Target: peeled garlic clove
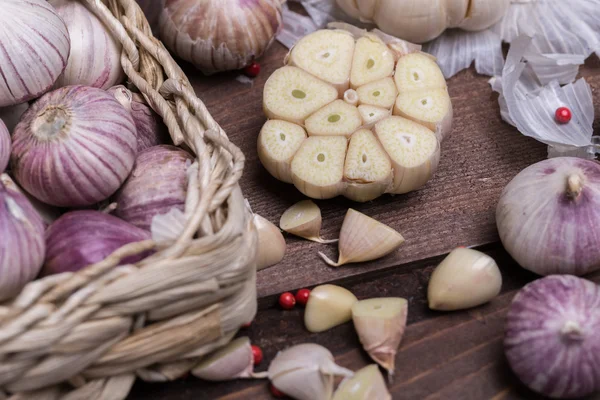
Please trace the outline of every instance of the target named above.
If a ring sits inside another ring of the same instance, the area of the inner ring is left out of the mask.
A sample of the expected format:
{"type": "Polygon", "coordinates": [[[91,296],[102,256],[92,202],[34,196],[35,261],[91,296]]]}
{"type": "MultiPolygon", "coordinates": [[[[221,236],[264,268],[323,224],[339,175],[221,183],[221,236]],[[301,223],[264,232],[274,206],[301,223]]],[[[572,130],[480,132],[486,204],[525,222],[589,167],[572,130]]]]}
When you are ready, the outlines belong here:
{"type": "Polygon", "coordinates": [[[278,120],[269,120],[263,126],[259,134],[257,145],[258,156],[261,162],[268,172],[277,179],[292,184],[291,163],[293,158],[307,136],[305,130],[300,126],[286,121],[278,120]]]}
{"type": "Polygon", "coordinates": [[[405,241],[401,234],[390,227],[353,209],[348,209],[341,228],[339,243],[339,258],[337,263],[331,260],[320,251],[319,254],[325,262],[332,266],[336,267],[348,263],[370,261],[380,258],[390,253],[395,250],[405,241]]]}
{"type": "Polygon", "coordinates": [[[287,232],[312,241],[323,243],[329,243],[336,242],[339,240],[325,240],[320,237],[320,232],[322,221],[320,208],[315,203],[310,200],[303,200],[289,207],[282,215],[280,219],[280,228],[287,232]]]}
{"type": "Polygon", "coordinates": [[[326,82],[330,83],[337,89],[339,93],[343,93],[349,86],[349,79],[355,43],[353,36],[347,32],[343,31],[325,30],[319,30],[300,39],[291,51],[288,61],[290,65],[296,66],[304,70],[326,82]]]}
{"type": "Polygon", "coordinates": [[[398,115],[416,122],[435,132],[440,142],[451,130],[453,114],[452,106],[448,92],[446,88],[440,89],[432,89],[424,91],[406,91],[397,96],[393,114],[398,115]]]}
{"type": "Polygon", "coordinates": [[[348,137],[362,125],[362,120],[358,109],[354,106],[349,104],[342,100],[336,100],[322,108],[306,119],[305,126],[309,136],[344,136],[348,137]]]}
{"type": "Polygon", "coordinates": [[[356,296],[346,289],[337,285],[326,284],[314,288],[311,292],[306,305],[304,317],[304,321],[306,329],[313,333],[322,332],[344,323],[350,321],[352,317],[352,307],[357,301],[356,296]]]}
{"type": "Polygon", "coordinates": [[[269,366],[268,376],[273,385],[282,392],[291,397],[298,400],[330,400],[333,393],[334,378],[338,376],[349,377],[353,376],[353,372],[336,364],[330,351],[320,345],[309,343],[293,346],[278,353],[269,366]]]}
{"type": "Polygon", "coordinates": [[[394,79],[399,93],[416,90],[423,91],[427,89],[447,88],[445,79],[439,67],[435,61],[431,56],[424,53],[411,53],[399,59],[396,65],[396,69],[394,75],[394,79]]]}
{"type": "Polygon", "coordinates": [[[253,221],[258,233],[257,271],[279,263],[283,258],[285,254],[286,246],[285,240],[279,229],[273,224],[258,214],[254,214],[253,221]]]}
{"type": "Polygon", "coordinates": [[[392,75],[394,68],[394,55],[386,45],[378,38],[375,35],[368,34],[356,41],[355,50],[353,58],[350,79],[351,87],[356,88],[392,75]]]}
{"type": "Polygon", "coordinates": [[[408,303],[406,299],[400,298],[375,298],[371,299],[359,301],[352,306],[352,316],[354,325],[364,349],[371,357],[375,361],[388,371],[392,375],[394,371],[396,353],[402,339],[405,330],[408,308],[408,303]]]}
{"type": "Polygon", "coordinates": [[[397,93],[395,82],[391,77],[389,77],[361,86],[357,90],[360,104],[370,105],[388,109],[394,105],[396,99],[397,93]]]}
{"type": "Polygon", "coordinates": [[[363,129],[354,133],[351,138],[346,156],[344,171],[344,179],[349,182],[344,191],[344,196],[355,201],[363,202],[375,199],[385,192],[392,182],[392,166],[389,158],[371,131],[363,129]]]}
{"type": "Polygon", "coordinates": [[[277,70],[270,76],[265,84],[263,94],[263,108],[266,115],[271,119],[280,119],[299,124],[303,124],[304,120],[313,113],[328,104],[337,99],[338,93],[334,87],[318,79],[312,75],[296,67],[286,66],[277,70]]]}
{"type": "Polygon", "coordinates": [[[304,141],[294,157],[291,165],[292,179],[294,184],[299,191],[311,198],[324,199],[332,198],[340,194],[343,188],[342,178],[347,144],[347,139],[342,136],[312,136],[304,141]]]}
{"type": "Polygon", "coordinates": [[[204,0],[200,2],[193,0],[168,0],[159,19],[160,37],[166,47],[182,59],[192,63],[204,73],[209,74],[221,71],[241,69],[263,54],[272,43],[282,24],[281,0],[261,0],[260,2],[243,0],[204,0]]]}
{"type": "Polygon", "coordinates": [[[340,384],[336,391],[332,400],[393,400],[387,388],[383,377],[377,365],[372,364],[354,373],[353,377],[344,379],[340,384]]]}
{"type": "Polygon", "coordinates": [[[191,372],[191,374],[201,379],[209,381],[224,381],[242,378],[249,378],[253,376],[253,356],[250,341],[248,337],[240,337],[230,342],[229,344],[204,358],[191,372]]]}
{"type": "Polygon", "coordinates": [[[457,248],[450,253],[434,271],[430,278],[428,289],[428,295],[429,309],[447,311],[464,309],[474,307],[486,303],[499,294],[502,286],[502,276],[496,263],[490,256],[475,250],[464,248],[457,248]]]}
{"type": "Polygon", "coordinates": [[[385,109],[378,107],[367,105],[359,105],[358,109],[364,124],[363,123],[363,128],[369,129],[375,124],[379,121],[391,115],[391,111],[389,109],[385,109]]]}
{"type": "Polygon", "coordinates": [[[437,168],[440,156],[440,144],[434,133],[421,125],[401,117],[392,116],[377,123],[375,129],[377,136],[386,151],[390,155],[394,171],[393,187],[389,192],[400,194],[415,190],[426,184],[437,168]]]}
{"type": "Polygon", "coordinates": [[[507,11],[512,0],[470,0],[469,3],[468,11],[464,20],[460,23],[459,28],[470,31],[478,31],[486,29],[500,21],[507,11]]]}

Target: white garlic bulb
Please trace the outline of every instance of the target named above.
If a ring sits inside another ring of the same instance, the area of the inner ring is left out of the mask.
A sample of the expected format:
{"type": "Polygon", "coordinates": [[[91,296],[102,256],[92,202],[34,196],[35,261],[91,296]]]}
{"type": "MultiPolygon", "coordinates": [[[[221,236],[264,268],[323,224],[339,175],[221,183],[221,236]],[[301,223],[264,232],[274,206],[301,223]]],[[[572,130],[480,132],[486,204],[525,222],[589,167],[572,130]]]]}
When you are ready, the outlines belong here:
{"type": "Polygon", "coordinates": [[[46,0],[3,0],[1,5],[0,20],[0,25],[4,27],[0,32],[0,77],[0,107],[15,105],[40,96],[50,88],[66,67],[69,54],[70,42],[67,27],[54,8],[46,0]]]}
{"type": "Polygon", "coordinates": [[[121,82],[125,75],[121,65],[120,57],[121,53],[121,45],[111,34],[102,22],[78,0],[49,0],[66,23],[69,33],[71,49],[66,68],[56,82],[55,88],[72,85],[82,85],[106,89],[121,82]]]}
{"type": "Polygon", "coordinates": [[[459,28],[471,31],[476,31],[488,28],[500,20],[505,14],[510,4],[511,0],[382,0],[378,1],[368,0],[336,0],[338,5],[351,17],[367,22],[374,22],[384,32],[415,43],[423,43],[435,38],[448,28],[459,28]]]}
{"type": "Polygon", "coordinates": [[[167,0],[159,21],[160,35],[165,45],[179,57],[193,64],[205,74],[210,74],[221,71],[241,69],[251,63],[253,59],[260,57],[273,41],[282,24],[281,0],[167,0]]]}

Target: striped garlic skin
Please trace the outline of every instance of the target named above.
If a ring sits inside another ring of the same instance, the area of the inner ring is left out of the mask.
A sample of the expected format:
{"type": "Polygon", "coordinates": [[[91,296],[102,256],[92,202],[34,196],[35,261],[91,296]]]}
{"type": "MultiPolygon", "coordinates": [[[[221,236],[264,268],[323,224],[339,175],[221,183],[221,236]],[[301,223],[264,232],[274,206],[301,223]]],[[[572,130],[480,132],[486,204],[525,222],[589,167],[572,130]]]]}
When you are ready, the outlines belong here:
{"type": "Polygon", "coordinates": [[[44,260],[45,253],[44,226],[41,218],[24,195],[0,183],[0,302],[16,295],[26,284],[37,276],[44,260]]]}
{"type": "Polygon", "coordinates": [[[125,75],[120,63],[121,45],[112,36],[102,22],[78,0],[51,0],[48,2],[55,7],[59,15],[66,23],[70,38],[71,48],[66,68],[55,84],[55,88],[71,85],[83,85],[105,89],[123,81],[125,75]]]}
{"type": "Polygon", "coordinates": [[[522,382],[535,391],[554,398],[578,398],[600,391],[600,304],[600,286],[588,280],[568,275],[553,275],[535,281],[527,285],[515,296],[507,315],[506,330],[504,342],[506,356],[511,367],[522,382]]]}
{"type": "Polygon", "coordinates": [[[164,10],[160,18],[160,36],[166,47],[182,59],[192,63],[205,74],[211,74],[216,72],[243,68],[256,58],[260,57],[273,41],[282,24],[281,0],[167,0],[164,10]]]}
{"type": "Polygon", "coordinates": [[[46,92],[53,84],[66,67],[69,54],[70,44],[69,35],[65,23],[58,15],[53,7],[44,0],[3,0],[1,5],[0,24],[0,76],[0,107],[18,104],[39,96],[46,92]]]}
{"type": "Polygon", "coordinates": [[[11,146],[11,139],[10,134],[4,122],[0,118],[0,173],[4,172],[8,164],[10,158],[11,146]]]}
{"type": "Polygon", "coordinates": [[[11,156],[11,167],[17,182],[32,195],[43,202],[56,206],[67,207],[88,206],[106,199],[118,189],[128,176],[133,166],[137,150],[136,128],[130,113],[110,94],[100,89],[82,86],[68,86],[46,94],[30,107],[13,133],[13,150],[11,156]]]}

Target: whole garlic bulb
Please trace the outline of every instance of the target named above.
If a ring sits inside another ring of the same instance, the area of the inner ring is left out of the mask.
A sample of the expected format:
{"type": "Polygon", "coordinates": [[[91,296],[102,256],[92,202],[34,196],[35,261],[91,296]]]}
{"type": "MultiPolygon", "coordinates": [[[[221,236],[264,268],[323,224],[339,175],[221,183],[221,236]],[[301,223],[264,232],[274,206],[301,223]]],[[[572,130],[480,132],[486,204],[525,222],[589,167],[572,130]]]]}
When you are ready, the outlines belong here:
{"type": "Polygon", "coordinates": [[[368,0],[336,0],[338,5],[351,17],[367,22],[374,22],[383,31],[399,38],[417,43],[422,43],[432,40],[449,28],[459,28],[471,31],[483,30],[493,25],[503,17],[510,4],[511,0],[382,0],[378,1],[368,0]]]}
{"type": "Polygon", "coordinates": [[[159,24],[161,39],[168,48],[179,57],[193,64],[205,74],[210,74],[221,71],[241,69],[246,66],[254,59],[262,55],[273,41],[282,24],[281,0],[167,0],[159,24]]]}
{"type": "Polygon", "coordinates": [[[122,81],[125,75],[120,63],[121,44],[114,38],[101,21],[78,0],[49,0],[66,23],[69,33],[71,49],[66,68],[56,82],[55,88],[71,85],[82,85],[106,89],[122,81]]]}
{"type": "Polygon", "coordinates": [[[0,16],[0,25],[4,27],[0,32],[0,77],[0,107],[15,105],[40,96],[50,88],[66,67],[70,48],[70,42],[67,27],[54,8],[46,0],[2,0],[0,16]]]}

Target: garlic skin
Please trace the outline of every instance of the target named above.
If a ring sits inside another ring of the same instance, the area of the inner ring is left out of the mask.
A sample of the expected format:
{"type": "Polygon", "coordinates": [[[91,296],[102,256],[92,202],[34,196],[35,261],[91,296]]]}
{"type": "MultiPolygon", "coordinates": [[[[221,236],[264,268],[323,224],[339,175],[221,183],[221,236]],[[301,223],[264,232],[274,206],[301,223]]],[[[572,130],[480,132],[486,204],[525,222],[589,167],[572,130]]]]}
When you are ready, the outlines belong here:
{"type": "Polygon", "coordinates": [[[70,42],[67,27],[54,8],[46,0],[3,0],[0,16],[0,25],[14,28],[10,29],[5,28],[0,35],[0,44],[4,48],[0,55],[0,85],[0,107],[15,105],[40,96],[49,90],[66,67],[70,48],[70,42]]]}
{"type": "Polygon", "coordinates": [[[160,36],[166,47],[180,58],[191,63],[205,74],[209,75],[220,71],[233,70],[243,68],[262,55],[271,44],[282,25],[281,0],[167,0],[159,21],[160,36]]]}
{"type": "Polygon", "coordinates": [[[408,303],[406,299],[400,298],[373,298],[356,302],[352,308],[352,317],[355,328],[365,351],[369,354],[371,358],[388,371],[390,375],[393,375],[395,366],[395,357],[405,330],[408,310],[408,303]]]}
{"type": "Polygon", "coordinates": [[[330,400],[333,394],[334,378],[338,376],[349,377],[353,376],[353,372],[335,364],[333,356],[329,350],[317,344],[307,343],[294,346],[278,353],[269,366],[268,376],[273,385],[288,396],[298,400],[330,400]]]}
{"type": "Polygon", "coordinates": [[[82,85],[106,89],[124,80],[125,74],[121,66],[121,44],[113,38],[111,34],[102,22],[78,0],[49,0],[50,4],[55,7],[59,15],[66,23],[70,38],[71,48],[66,68],[54,85],[55,88],[72,85],[82,85]]]}
{"type": "Polygon", "coordinates": [[[456,248],[435,268],[430,278],[428,288],[428,298],[429,308],[433,310],[448,311],[457,310],[475,307],[488,302],[500,293],[502,284],[502,276],[496,262],[486,254],[472,249],[462,248],[456,248]]]}
{"type": "Polygon", "coordinates": [[[224,347],[211,354],[208,355],[190,372],[195,376],[201,379],[209,381],[226,381],[241,378],[249,378],[253,376],[253,356],[250,341],[248,337],[241,337],[232,341],[224,347]]]}
{"type": "Polygon", "coordinates": [[[339,239],[327,240],[320,238],[320,232],[322,221],[320,208],[311,200],[304,200],[296,203],[284,211],[280,219],[280,228],[285,231],[294,235],[313,241],[321,243],[330,243],[337,242],[339,239]]]}
{"type": "Polygon", "coordinates": [[[500,197],[496,211],[496,221],[500,238],[507,251],[522,267],[541,275],[562,274],[583,275],[600,269],[600,248],[594,244],[600,242],[600,233],[597,228],[600,223],[600,165],[594,161],[571,157],[557,157],[539,162],[524,169],[506,186],[500,197]]]}
{"type": "Polygon", "coordinates": [[[8,164],[10,159],[11,145],[11,137],[9,132],[3,121],[0,118],[0,174],[4,172],[8,164]]]}
{"type": "Polygon", "coordinates": [[[552,275],[529,283],[518,292],[510,306],[506,319],[504,345],[506,357],[512,369],[522,382],[534,391],[553,398],[580,398],[600,391],[600,337],[597,333],[600,329],[600,287],[596,283],[569,275],[552,275]]]}
{"type": "Polygon", "coordinates": [[[344,379],[340,384],[336,391],[332,400],[392,400],[392,397],[387,388],[383,377],[376,364],[371,364],[354,373],[353,377],[344,379]]]}
{"type": "Polygon", "coordinates": [[[358,301],[355,295],[347,289],[335,285],[328,284],[315,287],[311,292],[305,308],[304,319],[305,326],[311,333],[322,332],[344,323],[350,321],[352,317],[352,307],[358,301]]]}
{"type": "Polygon", "coordinates": [[[321,252],[318,253],[324,261],[331,266],[337,267],[348,263],[363,262],[377,259],[389,254],[395,250],[404,242],[404,238],[400,233],[388,226],[353,209],[348,209],[341,228],[339,243],[339,257],[338,262],[334,262],[321,252]]]}
{"type": "Polygon", "coordinates": [[[254,214],[253,221],[258,233],[257,269],[257,271],[274,265],[280,262],[284,258],[286,247],[286,243],[284,238],[280,231],[276,226],[266,219],[258,214],[254,214]]]}
{"type": "Polygon", "coordinates": [[[337,0],[337,4],[350,16],[365,22],[373,22],[384,32],[402,39],[417,43],[424,43],[437,37],[448,28],[459,28],[472,31],[479,31],[490,27],[500,20],[506,13],[510,4],[510,0],[382,0],[378,1],[368,0],[337,0]]]}

